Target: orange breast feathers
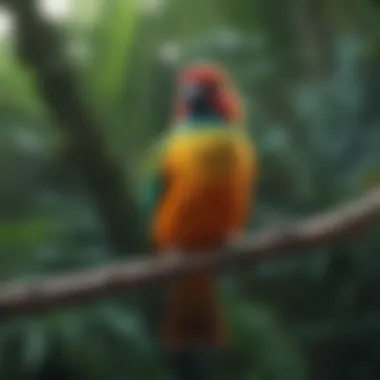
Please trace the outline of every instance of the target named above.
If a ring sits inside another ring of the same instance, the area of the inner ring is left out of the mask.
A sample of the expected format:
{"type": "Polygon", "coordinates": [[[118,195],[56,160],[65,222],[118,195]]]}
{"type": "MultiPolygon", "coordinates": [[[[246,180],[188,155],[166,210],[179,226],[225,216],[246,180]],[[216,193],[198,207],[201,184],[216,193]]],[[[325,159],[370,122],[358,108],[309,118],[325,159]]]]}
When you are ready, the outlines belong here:
{"type": "Polygon", "coordinates": [[[178,248],[185,251],[212,248],[221,244],[243,228],[246,218],[250,211],[253,186],[257,174],[255,151],[244,131],[231,128],[227,130],[219,130],[185,131],[176,133],[168,144],[164,161],[165,193],[156,212],[153,222],[153,239],[161,252],[171,248],[178,248]]]}

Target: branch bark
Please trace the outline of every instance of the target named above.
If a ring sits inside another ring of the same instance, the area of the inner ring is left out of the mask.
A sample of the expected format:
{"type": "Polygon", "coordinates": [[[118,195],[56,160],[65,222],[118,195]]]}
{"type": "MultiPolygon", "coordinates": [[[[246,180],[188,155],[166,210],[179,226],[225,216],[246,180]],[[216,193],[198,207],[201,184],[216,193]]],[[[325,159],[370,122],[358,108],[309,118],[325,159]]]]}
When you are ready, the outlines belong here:
{"type": "Polygon", "coordinates": [[[117,251],[125,253],[132,249],[138,250],[144,245],[142,235],[138,230],[137,215],[133,198],[128,196],[122,173],[116,162],[112,160],[107,151],[99,124],[94,114],[85,102],[80,90],[74,69],[65,56],[58,30],[51,25],[37,12],[35,0],[2,0],[14,13],[17,25],[17,32],[18,52],[21,60],[34,71],[37,86],[46,105],[51,113],[57,119],[57,124],[69,140],[70,151],[68,157],[74,169],[78,171],[89,193],[93,198],[100,215],[104,222],[110,246],[117,251]],[[136,245],[131,247],[132,241],[127,236],[135,236],[136,245]]]}
{"type": "Polygon", "coordinates": [[[137,261],[84,272],[69,274],[32,283],[16,285],[10,284],[3,287],[0,292],[0,318],[7,318],[17,315],[23,315],[42,312],[54,308],[81,304],[88,301],[106,297],[177,277],[204,269],[208,269],[215,272],[229,269],[234,266],[265,260],[283,251],[300,251],[323,244],[330,243],[354,234],[358,235],[375,223],[380,222],[380,187],[361,199],[343,207],[291,225],[260,233],[254,236],[240,239],[234,245],[223,251],[215,252],[199,252],[195,255],[178,258],[147,258],[137,261]]]}

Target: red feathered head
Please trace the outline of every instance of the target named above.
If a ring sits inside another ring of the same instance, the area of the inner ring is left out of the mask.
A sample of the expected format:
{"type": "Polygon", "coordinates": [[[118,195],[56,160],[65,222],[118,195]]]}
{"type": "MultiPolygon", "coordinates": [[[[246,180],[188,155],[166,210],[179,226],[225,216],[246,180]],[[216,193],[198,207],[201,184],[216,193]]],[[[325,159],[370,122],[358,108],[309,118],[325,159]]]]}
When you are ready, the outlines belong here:
{"type": "Polygon", "coordinates": [[[200,64],[192,64],[185,68],[179,73],[177,85],[177,96],[175,113],[177,121],[183,119],[197,113],[208,112],[220,116],[225,122],[241,125],[243,124],[243,109],[242,104],[232,80],[226,71],[215,65],[206,63],[200,64]]]}

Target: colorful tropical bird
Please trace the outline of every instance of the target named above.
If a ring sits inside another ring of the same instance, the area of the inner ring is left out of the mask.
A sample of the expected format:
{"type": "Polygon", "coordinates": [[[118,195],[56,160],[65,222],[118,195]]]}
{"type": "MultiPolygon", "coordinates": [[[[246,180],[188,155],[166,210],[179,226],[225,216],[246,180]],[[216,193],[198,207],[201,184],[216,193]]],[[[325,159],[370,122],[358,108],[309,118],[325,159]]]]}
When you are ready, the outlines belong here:
{"type": "MultiPolygon", "coordinates": [[[[195,255],[222,247],[244,228],[247,217],[251,212],[251,202],[257,175],[257,161],[254,147],[244,126],[243,107],[235,87],[227,72],[212,64],[193,64],[183,69],[179,75],[172,127],[159,142],[150,149],[145,161],[142,201],[151,239],[158,255],[174,254],[195,255]]],[[[207,271],[177,278],[170,284],[163,315],[163,344],[166,350],[176,354],[179,371],[187,372],[189,379],[201,379],[200,371],[205,376],[205,367],[196,369],[195,363],[199,366],[200,360],[193,360],[197,352],[218,350],[226,344],[226,325],[223,319],[217,295],[214,276],[207,271]],[[191,375],[191,367],[197,374],[191,375]]]]}

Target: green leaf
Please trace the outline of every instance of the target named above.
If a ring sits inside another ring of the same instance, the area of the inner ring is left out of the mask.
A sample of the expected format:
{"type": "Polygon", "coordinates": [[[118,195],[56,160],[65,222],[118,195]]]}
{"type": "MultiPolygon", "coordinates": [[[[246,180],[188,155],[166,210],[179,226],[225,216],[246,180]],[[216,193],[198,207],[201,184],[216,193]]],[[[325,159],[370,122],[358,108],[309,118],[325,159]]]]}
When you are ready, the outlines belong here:
{"type": "Polygon", "coordinates": [[[130,58],[130,52],[135,30],[139,20],[140,10],[140,4],[139,0],[112,0],[106,3],[104,11],[104,19],[102,22],[102,32],[98,54],[95,61],[95,65],[91,80],[94,80],[94,90],[99,104],[111,104],[120,95],[124,81],[124,75],[127,71],[130,58]]]}

